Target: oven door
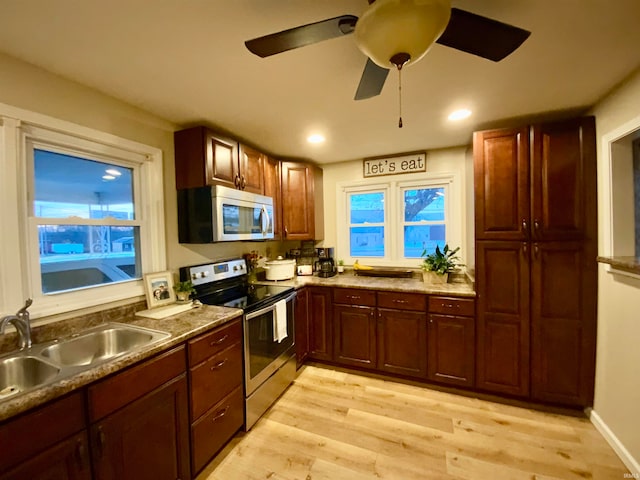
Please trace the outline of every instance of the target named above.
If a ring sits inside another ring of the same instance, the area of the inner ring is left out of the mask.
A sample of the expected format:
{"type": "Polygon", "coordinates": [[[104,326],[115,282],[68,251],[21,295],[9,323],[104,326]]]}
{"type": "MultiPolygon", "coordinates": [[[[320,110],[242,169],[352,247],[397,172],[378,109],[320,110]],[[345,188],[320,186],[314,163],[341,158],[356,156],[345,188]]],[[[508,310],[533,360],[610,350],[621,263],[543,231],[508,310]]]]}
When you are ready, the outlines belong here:
{"type": "Polygon", "coordinates": [[[281,341],[277,341],[276,318],[276,302],[254,312],[246,313],[244,317],[244,345],[245,367],[245,379],[246,397],[250,395],[275,372],[295,353],[294,346],[294,299],[296,294],[295,292],[286,298],[286,335],[281,341]]]}

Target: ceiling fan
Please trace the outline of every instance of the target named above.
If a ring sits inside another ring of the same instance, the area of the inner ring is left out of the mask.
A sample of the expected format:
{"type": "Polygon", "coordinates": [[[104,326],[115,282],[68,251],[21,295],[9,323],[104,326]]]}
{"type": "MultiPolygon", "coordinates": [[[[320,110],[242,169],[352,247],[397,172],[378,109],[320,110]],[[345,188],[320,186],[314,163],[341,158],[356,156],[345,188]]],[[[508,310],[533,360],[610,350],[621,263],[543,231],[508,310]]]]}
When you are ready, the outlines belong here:
{"type": "Polygon", "coordinates": [[[333,38],[355,33],[357,47],[368,57],[354,100],[368,99],[380,94],[391,67],[395,66],[399,71],[403,66],[415,63],[423,57],[434,42],[497,62],[514,52],[530,35],[529,31],[463,10],[450,7],[450,0],[368,0],[370,5],[360,18],[352,15],[345,15],[296,27],[246,41],[245,44],[249,51],[262,58],[333,38]]]}

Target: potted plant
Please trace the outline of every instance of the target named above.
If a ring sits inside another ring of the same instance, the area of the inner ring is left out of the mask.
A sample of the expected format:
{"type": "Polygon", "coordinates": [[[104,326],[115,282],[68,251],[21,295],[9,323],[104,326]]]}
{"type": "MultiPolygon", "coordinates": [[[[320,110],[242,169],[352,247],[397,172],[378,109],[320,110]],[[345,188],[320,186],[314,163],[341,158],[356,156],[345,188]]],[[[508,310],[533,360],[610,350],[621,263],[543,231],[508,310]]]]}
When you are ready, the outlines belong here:
{"type": "Polygon", "coordinates": [[[177,282],[174,288],[177,298],[177,303],[187,303],[191,294],[196,292],[193,284],[190,280],[177,282]]]}
{"type": "Polygon", "coordinates": [[[344,271],[344,260],[340,259],[339,259],[337,263],[337,272],[339,273],[343,273],[344,271]]]}
{"type": "Polygon", "coordinates": [[[440,284],[447,283],[448,279],[448,275],[453,269],[462,264],[458,263],[459,258],[456,255],[460,248],[450,249],[446,243],[442,250],[437,245],[435,252],[427,255],[425,249],[422,253],[423,261],[420,266],[423,271],[423,279],[425,283],[432,284],[440,284]]]}

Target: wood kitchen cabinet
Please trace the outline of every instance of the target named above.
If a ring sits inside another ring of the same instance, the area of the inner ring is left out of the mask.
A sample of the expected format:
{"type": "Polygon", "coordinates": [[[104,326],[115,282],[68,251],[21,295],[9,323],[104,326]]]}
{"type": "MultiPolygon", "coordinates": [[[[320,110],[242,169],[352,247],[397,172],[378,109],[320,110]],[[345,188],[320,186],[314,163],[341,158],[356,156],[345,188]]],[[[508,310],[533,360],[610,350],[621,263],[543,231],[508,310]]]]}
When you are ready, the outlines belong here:
{"type": "Polygon", "coordinates": [[[336,288],[333,291],[333,360],[341,364],[367,368],[375,368],[377,363],[376,354],[376,292],[363,290],[336,288]]]}
{"type": "Polygon", "coordinates": [[[188,342],[190,401],[191,447],[191,469],[195,476],[207,463],[231,438],[242,427],[244,420],[243,372],[242,327],[241,320],[235,320],[196,338],[188,342]]]}
{"type": "Polygon", "coordinates": [[[595,340],[597,281],[597,232],[595,122],[593,116],[565,121],[542,124],[524,128],[478,132],[474,133],[474,153],[476,224],[476,287],[478,291],[478,388],[523,396],[537,400],[575,406],[588,406],[592,404],[595,363],[595,340]]]}
{"type": "Polygon", "coordinates": [[[467,387],[474,387],[475,357],[475,300],[450,297],[429,296],[428,349],[428,379],[436,382],[467,387]]]}
{"type": "Polygon", "coordinates": [[[174,480],[190,478],[189,452],[188,401],[185,347],[181,346],[88,387],[88,398],[92,460],[95,478],[99,480],[109,479],[120,480],[147,478],[174,480]]]}
{"type": "Polygon", "coordinates": [[[329,361],[333,361],[333,333],[332,310],[332,293],[330,288],[324,287],[309,287],[308,292],[309,346],[309,358],[313,360],[329,361]]]}
{"type": "Polygon", "coordinates": [[[323,203],[322,170],[312,164],[301,162],[282,161],[281,166],[282,229],[282,235],[284,240],[322,240],[324,232],[323,203]]]}
{"type": "Polygon", "coordinates": [[[295,302],[295,308],[294,315],[295,325],[294,329],[295,333],[296,355],[297,370],[300,368],[309,355],[309,335],[310,331],[309,320],[309,308],[308,304],[309,300],[309,290],[305,288],[297,290],[295,302]]]}
{"type": "Polygon", "coordinates": [[[378,370],[399,375],[421,378],[425,379],[427,371],[427,329],[426,296],[421,294],[379,291],[377,294],[378,300],[377,316],[378,328],[378,370]]]}
{"type": "Polygon", "coordinates": [[[176,188],[180,189],[200,187],[211,185],[219,185],[261,194],[264,194],[264,167],[265,155],[245,145],[239,145],[236,140],[217,133],[203,126],[199,126],[188,129],[174,132],[175,156],[176,188]]]}
{"type": "Polygon", "coordinates": [[[274,239],[282,239],[282,201],[280,175],[280,161],[276,159],[266,156],[264,163],[264,195],[273,198],[273,208],[274,216],[273,221],[274,239]]]}
{"type": "Polygon", "coordinates": [[[83,392],[76,392],[19,417],[0,424],[0,443],[2,450],[0,457],[0,479],[5,480],[44,479],[77,480],[91,479],[91,471],[85,419],[86,412],[83,392]]]}

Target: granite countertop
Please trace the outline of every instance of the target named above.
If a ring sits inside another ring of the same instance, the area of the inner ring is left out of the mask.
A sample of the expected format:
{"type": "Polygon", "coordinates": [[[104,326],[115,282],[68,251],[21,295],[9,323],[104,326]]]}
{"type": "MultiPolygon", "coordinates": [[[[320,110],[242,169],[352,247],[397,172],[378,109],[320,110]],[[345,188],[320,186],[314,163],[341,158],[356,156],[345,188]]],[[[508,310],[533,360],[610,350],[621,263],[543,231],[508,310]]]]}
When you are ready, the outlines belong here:
{"type": "Polygon", "coordinates": [[[598,256],[597,261],[601,263],[609,264],[612,269],[626,272],[638,275],[640,275],[640,257],[630,256],[613,256],[615,257],[598,256]]]}
{"type": "MultiPolygon", "coordinates": [[[[0,401],[0,421],[4,420],[38,406],[81,387],[85,386],[111,374],[180,344],[191,338],[208,331],[215,327],[228,322],[242,315],[242,310],[238,309],[203,305],[198,308],[162,319],[158,319],[130,316],[116,320],[120,323],[125,323],[170,333],[171,337],[142,349],[88,369],[69,377],[64,378],[49,385],[0,401]]],[[[64,337],[80,332],[66,329],[64,337]]]]}
{"type": "Polygon", "coordinates": [[[424,283],[421,277],[399,278],[359,276],[355,275],[352,270],[348,270],[341,274],[326,278],[321,278],[316,275],[308,276],[297,276],[290,280],[274,281],[261,280],[256,282],[262,284],[275,284],[299,288],[307,286],[343,287],[419,293],[437,295],[450,295],[464,297],[475,297],[476,294],[471,283],[465,282],[448,283],[440,285],[428,285],[424,283]]]}

